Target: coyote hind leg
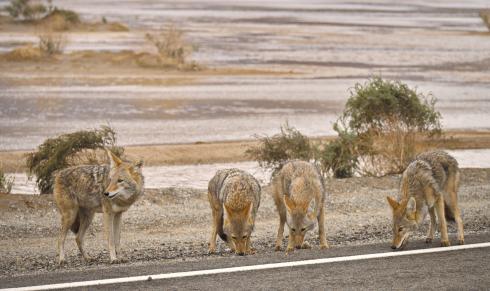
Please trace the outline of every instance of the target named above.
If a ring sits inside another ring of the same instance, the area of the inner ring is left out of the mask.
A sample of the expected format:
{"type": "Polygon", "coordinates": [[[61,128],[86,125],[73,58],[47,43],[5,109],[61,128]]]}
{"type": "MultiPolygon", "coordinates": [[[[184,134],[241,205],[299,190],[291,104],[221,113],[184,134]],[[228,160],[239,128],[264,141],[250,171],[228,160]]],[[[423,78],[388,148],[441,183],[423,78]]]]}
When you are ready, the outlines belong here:
{"type": "Polygon", "coordinates": [[[88,210],[80,209],[79,213],[80,225],[78,231],[76,235],[76,242],[80,252],[83,258],[86,262],[90,262],[90,258],[86,253],[83,247],[83,243],[86,232],[92,221],[94,216],[94,212],[88,210]]]}
{"type": "Polygon", "coordinates": [[[455,221],[456,221],[458,234],[458,243],[463,246],[464,242],[464,233],[463,222],[461,216],[461,212],[459,207],[457,193],[459,186],[460,175],[458,170],[454,176],[448,179],[448,187],[447,191],[449,194],[449,201],[448,205],[451,211],[453,212],[455,221]]]}
{"type": "Polygon", "coordinates": [[[59,260],[59,264],[62,265],[65,263],[65,255],[64,246],[67,234],[70,229],[75,222],[79,211],[78,207],[69,209],[65,208],[60,208],[61,216],[61,226],[59,235],[58,240],[58,248],[59,260]]]}

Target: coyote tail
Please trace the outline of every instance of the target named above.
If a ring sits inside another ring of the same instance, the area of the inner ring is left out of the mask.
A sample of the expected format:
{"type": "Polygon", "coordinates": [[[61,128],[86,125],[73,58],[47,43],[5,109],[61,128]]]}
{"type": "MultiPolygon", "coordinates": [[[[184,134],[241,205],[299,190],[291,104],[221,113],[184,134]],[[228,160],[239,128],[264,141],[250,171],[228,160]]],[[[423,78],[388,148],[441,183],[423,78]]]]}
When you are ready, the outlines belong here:
{"type": "Polygon", "coordinates": [[[80,214],[81,216],[80,211],[78,211],[76,217],[75,221],[74,222],[71,226],[70,228],[73,233],[76,234],[78,233],[80,226],[80,221],[81,219],[80,214]]]}
{"type": "Polygon", "coordinates": [[[453,212],[445,200],[444,203],[444,211],[446,220],[451,222],[455,222],[455,217],[453,212]]]}
{"type": "Polygon", "coordinates": [[[223,227],[224,221],[224,213],[222,212],[218,223],[217,230],[219,236],[224,242],[228,242],[228,238],[225,232],[224,231],[223,227]]]}

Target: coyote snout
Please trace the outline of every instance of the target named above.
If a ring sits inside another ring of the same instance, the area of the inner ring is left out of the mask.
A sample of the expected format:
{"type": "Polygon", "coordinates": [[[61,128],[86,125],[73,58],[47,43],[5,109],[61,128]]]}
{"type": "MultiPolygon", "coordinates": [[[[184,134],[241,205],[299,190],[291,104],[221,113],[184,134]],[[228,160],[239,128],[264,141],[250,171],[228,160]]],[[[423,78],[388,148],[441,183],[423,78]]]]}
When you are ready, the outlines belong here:
{"type": "Polygon", "coordinates": [[[260,203],[260,186],[256,179],[249,174],[237,169],[219,170],[214,177],[210,180],[208,187],[208,198],[211,206],[213,218],[213,226],[209,246],[209,253],[215,252],[216,246],[216,235],[219,235],[222,240],[226,242],[235,253],[239,255],[244,255],[252,252],[250,237],[254,228],[255,217],[260,203]]]}
{"type": "Polygon", "coordinates": [[[308,248],[308,244],[304,244],[304,239],[307,232],[313,230],[316,225],[316,219],[313,213],[308,213],[308,206],[306,203],[303,205],[298,205],[292,199],[287,196],[284,196],[284,204],[286,205],[287,211],[289,215],[286,215],[286,224],[288,225],[289,231],[290,240],[292,240],[293,244],[296,249],[304,248],[308,248]]]}
{"type": "Polygon", "coordinates": [[[404,199],[399,203],[391,197],[387,197],[388,201],[391,206],[392,206],[394,218],[393,223],[393,238],[391,248],[399,250],[403,249],[407,245],[409,237],[412,233],[418,229],[418,225],[416,221],[416,202],[414,198],[404,199]]]}
{"type": "Polygon", "coordinates": [[[314,229],[317,223],[318,227],[321,248],[327,248],[328,246],[326,239],[324,224],[324,212],[325,190],[322,177],[315,166],[303,161],[295,161],[286,163],[279,172],[274,176],[272,181],[273,191],[273,197],[279,214],[280,220],[278,232],[276,240],[276,250],[281,250],[284,229],[284,225],[287,224],[289,229],[289,236],[287,252],[291,251],[295,248],[311,248],[304,240],[306,233],[314,229]]]}

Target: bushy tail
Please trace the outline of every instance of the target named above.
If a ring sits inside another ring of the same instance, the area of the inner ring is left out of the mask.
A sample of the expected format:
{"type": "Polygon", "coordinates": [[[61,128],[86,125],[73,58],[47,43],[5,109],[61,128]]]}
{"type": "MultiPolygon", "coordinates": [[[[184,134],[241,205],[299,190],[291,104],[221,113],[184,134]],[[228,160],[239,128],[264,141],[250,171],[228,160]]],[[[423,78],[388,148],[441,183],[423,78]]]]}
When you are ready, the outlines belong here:
{"type": "Polygon", "coordinates": [[[444,204],[444,208],[446,221],[451,222],[455,222],[455,217],[453,212],[445,200],[444,204]]]}
{"type": "Polygon", "coordinates": [[[218,224],[217,228],[218,227],[217,231],[219,236],[224,242],[228,242],[228,238],[226,234],[225,235],[223,227],[224,219],[224,214],[222,211],[218,224]]]}
{"type": "Polygon", "coordinates": [[[75,221],[74,222],[71,226],[70,228],[73,233],[76,234],[78,233],[80,226],[80,222],[81,218],[80,215],[81,217],[80,211],[78,211],[76,217],[75,221]]]}

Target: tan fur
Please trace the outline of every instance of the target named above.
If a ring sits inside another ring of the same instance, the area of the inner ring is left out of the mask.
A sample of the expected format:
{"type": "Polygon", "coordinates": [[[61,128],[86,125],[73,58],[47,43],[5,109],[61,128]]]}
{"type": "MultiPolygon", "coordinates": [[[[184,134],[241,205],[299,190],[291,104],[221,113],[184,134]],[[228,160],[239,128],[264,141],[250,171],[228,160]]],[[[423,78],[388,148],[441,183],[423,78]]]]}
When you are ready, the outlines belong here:
{"type": "Polygon", "coordinates": [[[272,178],[272,193],[280,218],[278,231],[276,239],[276,251],[281,249],[285,224],[288,223],[289,233],[288,247],[286,251],[290,252],[297,248],[309,248],[309,246],[304,240],[306,233],[315,227],[315,223],[318,223],[319,236],[321,249],[328,248],[325,231],[325,216],[324,203],[326,194],[323,179],[320,173],[316,167],[308,162],[300,161],[292,161],[285,164],[272,178]],[[313,209],[309,208],[313,203],[313,209]]]}
{"type": "Polygon", "coordinates": [[[459,185],[459,175],[458,163],[453,157],[442,151],[431,151],[419,155],[407,168],[403,173],[400,188],[400,193],[399,202],[393,198],[387,197],[388,202],[393,213],[393,234],[392,249],[402,249],[406,244],[411,233],[416,230],[423,221],[426,215],[423,209],[427,209],[430,217],[430,225],[426,240],[428,243],[433,241],[436,224],[436,214],[439,220],[439,226],[441,234],[441,246],[450,246],[447,231],[447,219],[453,219],[457,222],[459,244],[464,244],[464,236],[463,225],[460,213],[457,196],[457,192],[459,185]]]}
{"type": "Polygon", "coordinates": [[[240,255],[249,254],[253,252],[250,239],[254,226],[256,214],[260,203],[261,188],[258,182],[252,175],[237,169],[227,169],[218,171],[208,184],[208,198],[212,210],[213,224],[209,245],[209,252],[213,254],[216,250],[216,236],[219,235],[230,247],[235,253],[240,255]]]}
{"type": "Polygon", "coordinates": [[[102,212],[104,216],[104,227],[107,238],[111,262],[117,262],[117,255],[120,251],[120,229],[122,212],[126,211],[143,193],[143,177],[141,173],[141,163],[135,164],[124,162],[107,150],[111,165],[84,165],[67,168],[56,173],[54,181],[54,198],[61,215],[61,227],[58,241],[59,263],[63,264],[65,260],[64,249],[64,244],[67,233],[70,228],[76,235],[76,242],[82,256],[86,261],[90,260],[83,248],[83,242],[84,236],[96,212],[102,212]]]}

